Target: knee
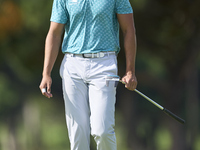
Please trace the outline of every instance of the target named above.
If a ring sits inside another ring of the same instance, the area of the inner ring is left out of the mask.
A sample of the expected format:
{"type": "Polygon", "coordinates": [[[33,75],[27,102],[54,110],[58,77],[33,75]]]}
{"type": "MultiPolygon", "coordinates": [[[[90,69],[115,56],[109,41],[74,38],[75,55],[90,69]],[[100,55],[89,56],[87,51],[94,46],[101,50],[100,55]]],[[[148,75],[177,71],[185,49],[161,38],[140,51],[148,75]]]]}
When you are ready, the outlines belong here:
{"type": "Polygon", "coordinates": [[[83,117],[81,119],[81,117],[77,119],[75,119],[71,117],[66,116],[67,127],[68,127],[69,132],[72,132],[72,134],[77,134],[77,135],[81,134],[79,135],[90,133],[90,127],[89,120],[87,118],[83,117]]]}
{"type": "Polygon", "coordinates": [[[97,149],[106,150],[116,150],[116,139],[114,130],[113,126],[109,128],[97,128],[100,130],[92,130],[92,136],[93,136],[95,141],[97,145],[97,149]]]}
{"type": "Polygon", "coordinates": [[[92,131],[92,136],[95,138],[102,139],[103,140],[108,138],[114,135],[115,133],[113,128],[108,129],[104,128],[103,129],[97,130],[93,132],[92,131]]]}

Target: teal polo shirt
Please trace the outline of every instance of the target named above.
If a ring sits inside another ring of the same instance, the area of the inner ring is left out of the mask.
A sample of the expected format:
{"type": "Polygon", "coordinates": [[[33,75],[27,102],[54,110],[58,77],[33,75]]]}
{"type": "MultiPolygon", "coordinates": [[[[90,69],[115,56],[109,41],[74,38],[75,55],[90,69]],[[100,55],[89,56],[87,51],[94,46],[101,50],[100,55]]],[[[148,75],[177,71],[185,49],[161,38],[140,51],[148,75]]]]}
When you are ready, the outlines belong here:
{"type": "Polygon", "coordinates": [[[119,25],[116,14],[124,14],[133,13],[132,8],[128,0],[54,0],[53,5],[51,18],[50,21],[58,23],[65,24],[65,32],[63,41],[62,46],[62,52],[64,53],[68,52],[76,54],[89,53],[96,53],[102,51],[115,51],[118,53],[120,49],[119,40],[119,25]]]}

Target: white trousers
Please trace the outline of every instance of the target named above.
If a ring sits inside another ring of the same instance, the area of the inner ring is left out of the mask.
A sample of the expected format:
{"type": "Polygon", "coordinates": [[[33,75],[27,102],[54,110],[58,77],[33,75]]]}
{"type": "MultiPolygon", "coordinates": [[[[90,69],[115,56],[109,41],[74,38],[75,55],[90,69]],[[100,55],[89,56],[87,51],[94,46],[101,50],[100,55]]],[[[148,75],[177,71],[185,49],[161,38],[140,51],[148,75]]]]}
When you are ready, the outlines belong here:
{"type": "Polygon", "coordinates": [[[77,57],[70,54],[65,54],[61,66],[60,70],[60,74],[62,78],[63,87],[63,91],[65,106],[66,120],[71,147],[71,150],[90,150],[90,133],[94,138],[97,145],[97,150],[116,150],[116,139],[114,130],[115,122],[115,115],[116,89],[115,84],[112,80],[107,86],[105,78],[108,75],[117,75],[117,64],[116,55],[114,54],[107,55],[102,58],[87,58],[77,57]]]}

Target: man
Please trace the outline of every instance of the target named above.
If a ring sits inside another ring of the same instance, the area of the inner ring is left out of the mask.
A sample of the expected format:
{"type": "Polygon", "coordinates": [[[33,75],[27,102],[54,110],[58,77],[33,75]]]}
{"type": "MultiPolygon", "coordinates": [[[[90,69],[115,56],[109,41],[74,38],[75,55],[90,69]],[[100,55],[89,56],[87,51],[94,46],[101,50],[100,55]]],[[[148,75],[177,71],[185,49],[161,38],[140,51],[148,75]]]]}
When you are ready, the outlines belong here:
{"type": "Polygon", "coordinates": [[[119,24],[123,32],[124,40],[124,46],[126,58],[126,72],[122,80],[126,83],[125,87],[130,90],[135,90],[137,83],[135,72],[136,42],[135,31],[132,8],[128,0],[54,0],[51,18],[51,25],[46,40],[44,65],[43,72],[43,77],[40,86],[41,91],[43,95],[49,98],[52,97],[51,90],[52,79],[51,78],[51,72],[57,56],[61,42],[63,32],[65,33],[62,45],[62,51],[65,55],[62,62],[60,70],[60,74],[62,78],[63,86],[63,93],[65,104],[66,119],[71,147],[71,150],[89,150],[90,140],[90,134],[93,136],[96,142],[98,150],[116,150],[116,141],[114,129],[115,121],[114,122],[115,100],[116,88],[114,83],[110,82],[107,86],[106,81],[106,77],[112,75],[117,75],[117,65],[116,56],[119,51],[119,24]]]}

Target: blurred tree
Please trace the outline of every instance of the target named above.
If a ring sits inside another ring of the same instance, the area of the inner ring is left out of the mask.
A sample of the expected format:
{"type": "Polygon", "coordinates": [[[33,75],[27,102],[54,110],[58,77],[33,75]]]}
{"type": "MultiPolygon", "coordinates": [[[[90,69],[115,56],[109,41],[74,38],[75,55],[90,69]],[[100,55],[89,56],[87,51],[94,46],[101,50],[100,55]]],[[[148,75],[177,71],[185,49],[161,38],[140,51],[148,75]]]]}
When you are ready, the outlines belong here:
{"type": "Polygon", "coordinates": [[[0,2],[0,23],[1,21],[0,28],[0,40],[8,38],[10,35],[14,35],[15,33],[21,29],[22,22],[21,21],[21,15],[19,7],[14,3],[10,0],[6,1],[4,1],[0,2]]]}

